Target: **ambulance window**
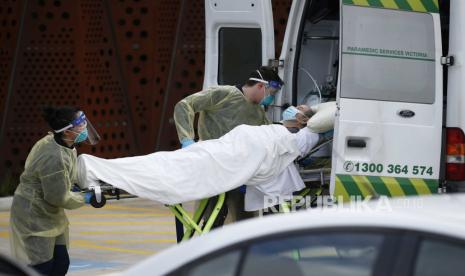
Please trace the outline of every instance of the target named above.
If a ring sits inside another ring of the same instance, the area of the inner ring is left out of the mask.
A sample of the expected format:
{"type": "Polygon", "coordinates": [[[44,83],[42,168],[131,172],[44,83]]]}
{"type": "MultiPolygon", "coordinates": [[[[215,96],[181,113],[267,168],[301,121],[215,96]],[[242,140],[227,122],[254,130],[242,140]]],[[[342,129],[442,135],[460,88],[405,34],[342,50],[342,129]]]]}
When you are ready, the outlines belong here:
{"type": "Polygon", "coordinates": [[[260,67],[262,63],[262,36],[260,28],[221,28],[219,31],[219,49],[218,84],[226,84],[230,85],[237,84],[243,84],[250,72],[260,67]]]}
{"type": "Polygon", "coordinates": [[[341,83],[341,97],[374,100],[431,104],[435,102],[435,43],[433,17],[429,14],[361,7],[348,6],[344,5],[343,12],[342,64],[341,83]]]}

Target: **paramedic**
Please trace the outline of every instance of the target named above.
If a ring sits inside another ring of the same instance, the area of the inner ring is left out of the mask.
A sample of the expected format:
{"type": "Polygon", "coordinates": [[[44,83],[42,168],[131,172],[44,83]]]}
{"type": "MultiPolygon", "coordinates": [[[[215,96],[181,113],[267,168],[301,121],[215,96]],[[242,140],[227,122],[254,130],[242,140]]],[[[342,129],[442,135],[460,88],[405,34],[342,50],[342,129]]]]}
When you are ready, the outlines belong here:
{"type": "MultiPolygon", "coordinates": [[[[272,103],[277,92],[281,89],[283,82],[276,72],[270,67],[262,67],[257,70],[253,71],[243,85],[231,86],[227,85],[211,87],[187,97],[176,104],[174,112],[174,118],[176,125],[178,136],[183,148],[194,143],[194,118],[196,113],[199,113],[198,130],[199,140],[217,139],[230,131],[237,126],[243,124],[256,126],[270,123],[265,114],[264,108],[272,103]]],[[[243,206],[244,195],[237,189],[227,193],[226,205],[228,206],[228,217],[230,221],[235,221],[253,216],[243,211],[243,206]]]]}
{"type": "Polygon", "coordinates": [[[53,131],[34,144],[26,160],[24,172],[20,175],[20,183],[15,192],[11,209],[10,225],[11,229],[10,241],[12,252],[16,258],[27,263],[44,275],[66,275],[69,266],[68,243],[68,221],[65,214],[64,209],[76,209],[89,202],[92,195],[90,192],[83,194],[71,191],[72,186],[76,181],[76,161],[77,157],[75,145],[87,141],[91,144],[96,144],[99,138],[95,130],[85,116],[83,112],[76,108],[70,107],[46,107],[44,111],[44,117],[50,127],[53,131]]]}

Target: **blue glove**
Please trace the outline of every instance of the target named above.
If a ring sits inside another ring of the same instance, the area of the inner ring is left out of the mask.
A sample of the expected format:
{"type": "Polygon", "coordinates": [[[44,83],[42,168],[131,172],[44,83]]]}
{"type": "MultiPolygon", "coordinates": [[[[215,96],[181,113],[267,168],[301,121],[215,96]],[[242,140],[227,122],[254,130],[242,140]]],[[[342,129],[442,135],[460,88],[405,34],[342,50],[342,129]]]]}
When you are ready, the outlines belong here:
{"type": "Polygon", "coordinates": [[[182,148],[184,148],[190,146],[190,145],[195,143],[196,142],[192,139],[186,139],[186,138],[181,141],[182,148]]]}
{"type": "Polygon", "coordinates": [[[284,110],[284,111],[282,115],[284,121],[292,120],[296,120],[296,116],[299,111],[296,107],[292,106],[291,106],[284,110]]]}
{"type": "Polygon", "coordinates": [[[74,183],[71,189],[72,192],[80,192],[81,191],[80,187],[75,184],[74,183]]]}
{"type": "Polygon", "coordinates": [[[90,204],[91,197],[93,196],[93,192],[86,192],[84,195],[84,199],[86,204],[90,204]]]}
{"type": "Polygon", "coordinates": [[[246,185],[243,185],[239,187],[239,192],[243,194],[247,193],[246,192],[246,185]]]}

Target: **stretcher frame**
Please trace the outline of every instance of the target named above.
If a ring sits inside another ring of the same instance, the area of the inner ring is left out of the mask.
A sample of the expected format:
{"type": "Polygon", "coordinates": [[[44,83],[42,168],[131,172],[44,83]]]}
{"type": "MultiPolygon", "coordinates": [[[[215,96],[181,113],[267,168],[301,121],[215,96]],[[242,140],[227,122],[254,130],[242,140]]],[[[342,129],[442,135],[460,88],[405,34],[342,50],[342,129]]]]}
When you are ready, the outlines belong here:
{"type": "Polygon", "coordinates": [[[170,205],[166,205],[174,214],[177,219],[182,223],[185,229],[182,237],[181,242],[189,239],[196,233],[201,235],[210,231],[220,212],[220,211],[224,204],[225,200],[225,192],[217,196],[216,202],[210,215],[203,225],[199,225],[202,219],[209,202],[210,198],[200,200],[199,205],[192,216],[183,208],[181,204],[170,205]]]}
{"type": "MultiPolygon", "coordinates": [[[[193,215],[190,215],[188,211],[183,208],[182,204],[165,205],[183,225],[185,229],[182,235],[181,242],[189,239],[196,233],[200,235],[210,231],[219,215],[225,201],[225,193],[222,193],[217,196],[212,198],[201,199],[199,205],[195,210],[193,215]],[[206,219],[202,225],[201,222],[208,204],[213,199],[215,199],[213,209],[207,220],[206,219]]],[[[131,198],[137,198],[137,196],[131,195],[120,195],[120,190],[110,184],[101,182],[100,185],[95,185],[89,186],[89,188],[82,191],[83,192],[92,191],[94,194],[91,199],[91,204],[96,208],[100,208],[104,206],[107,200],[117,200],[131,198]],[[104,194],[111,196],[108,199],[104,194]]]]}

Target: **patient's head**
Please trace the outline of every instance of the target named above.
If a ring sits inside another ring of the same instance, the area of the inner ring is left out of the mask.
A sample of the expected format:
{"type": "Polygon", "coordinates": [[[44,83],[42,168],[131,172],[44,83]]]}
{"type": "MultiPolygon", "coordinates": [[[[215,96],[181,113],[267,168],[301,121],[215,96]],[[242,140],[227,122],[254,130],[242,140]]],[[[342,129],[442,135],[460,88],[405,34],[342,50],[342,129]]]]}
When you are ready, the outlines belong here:
{"type": "Polygon", "coordinates": [[[288,130],[292,132],[296,132],[300,129],[306,126],[307,121],[312,117],[314,113],[312,112],[311,108],[305,105],[300,105],[296,107],[292,106],[289,106],[283,113],[283,124],[288,130]]]}

